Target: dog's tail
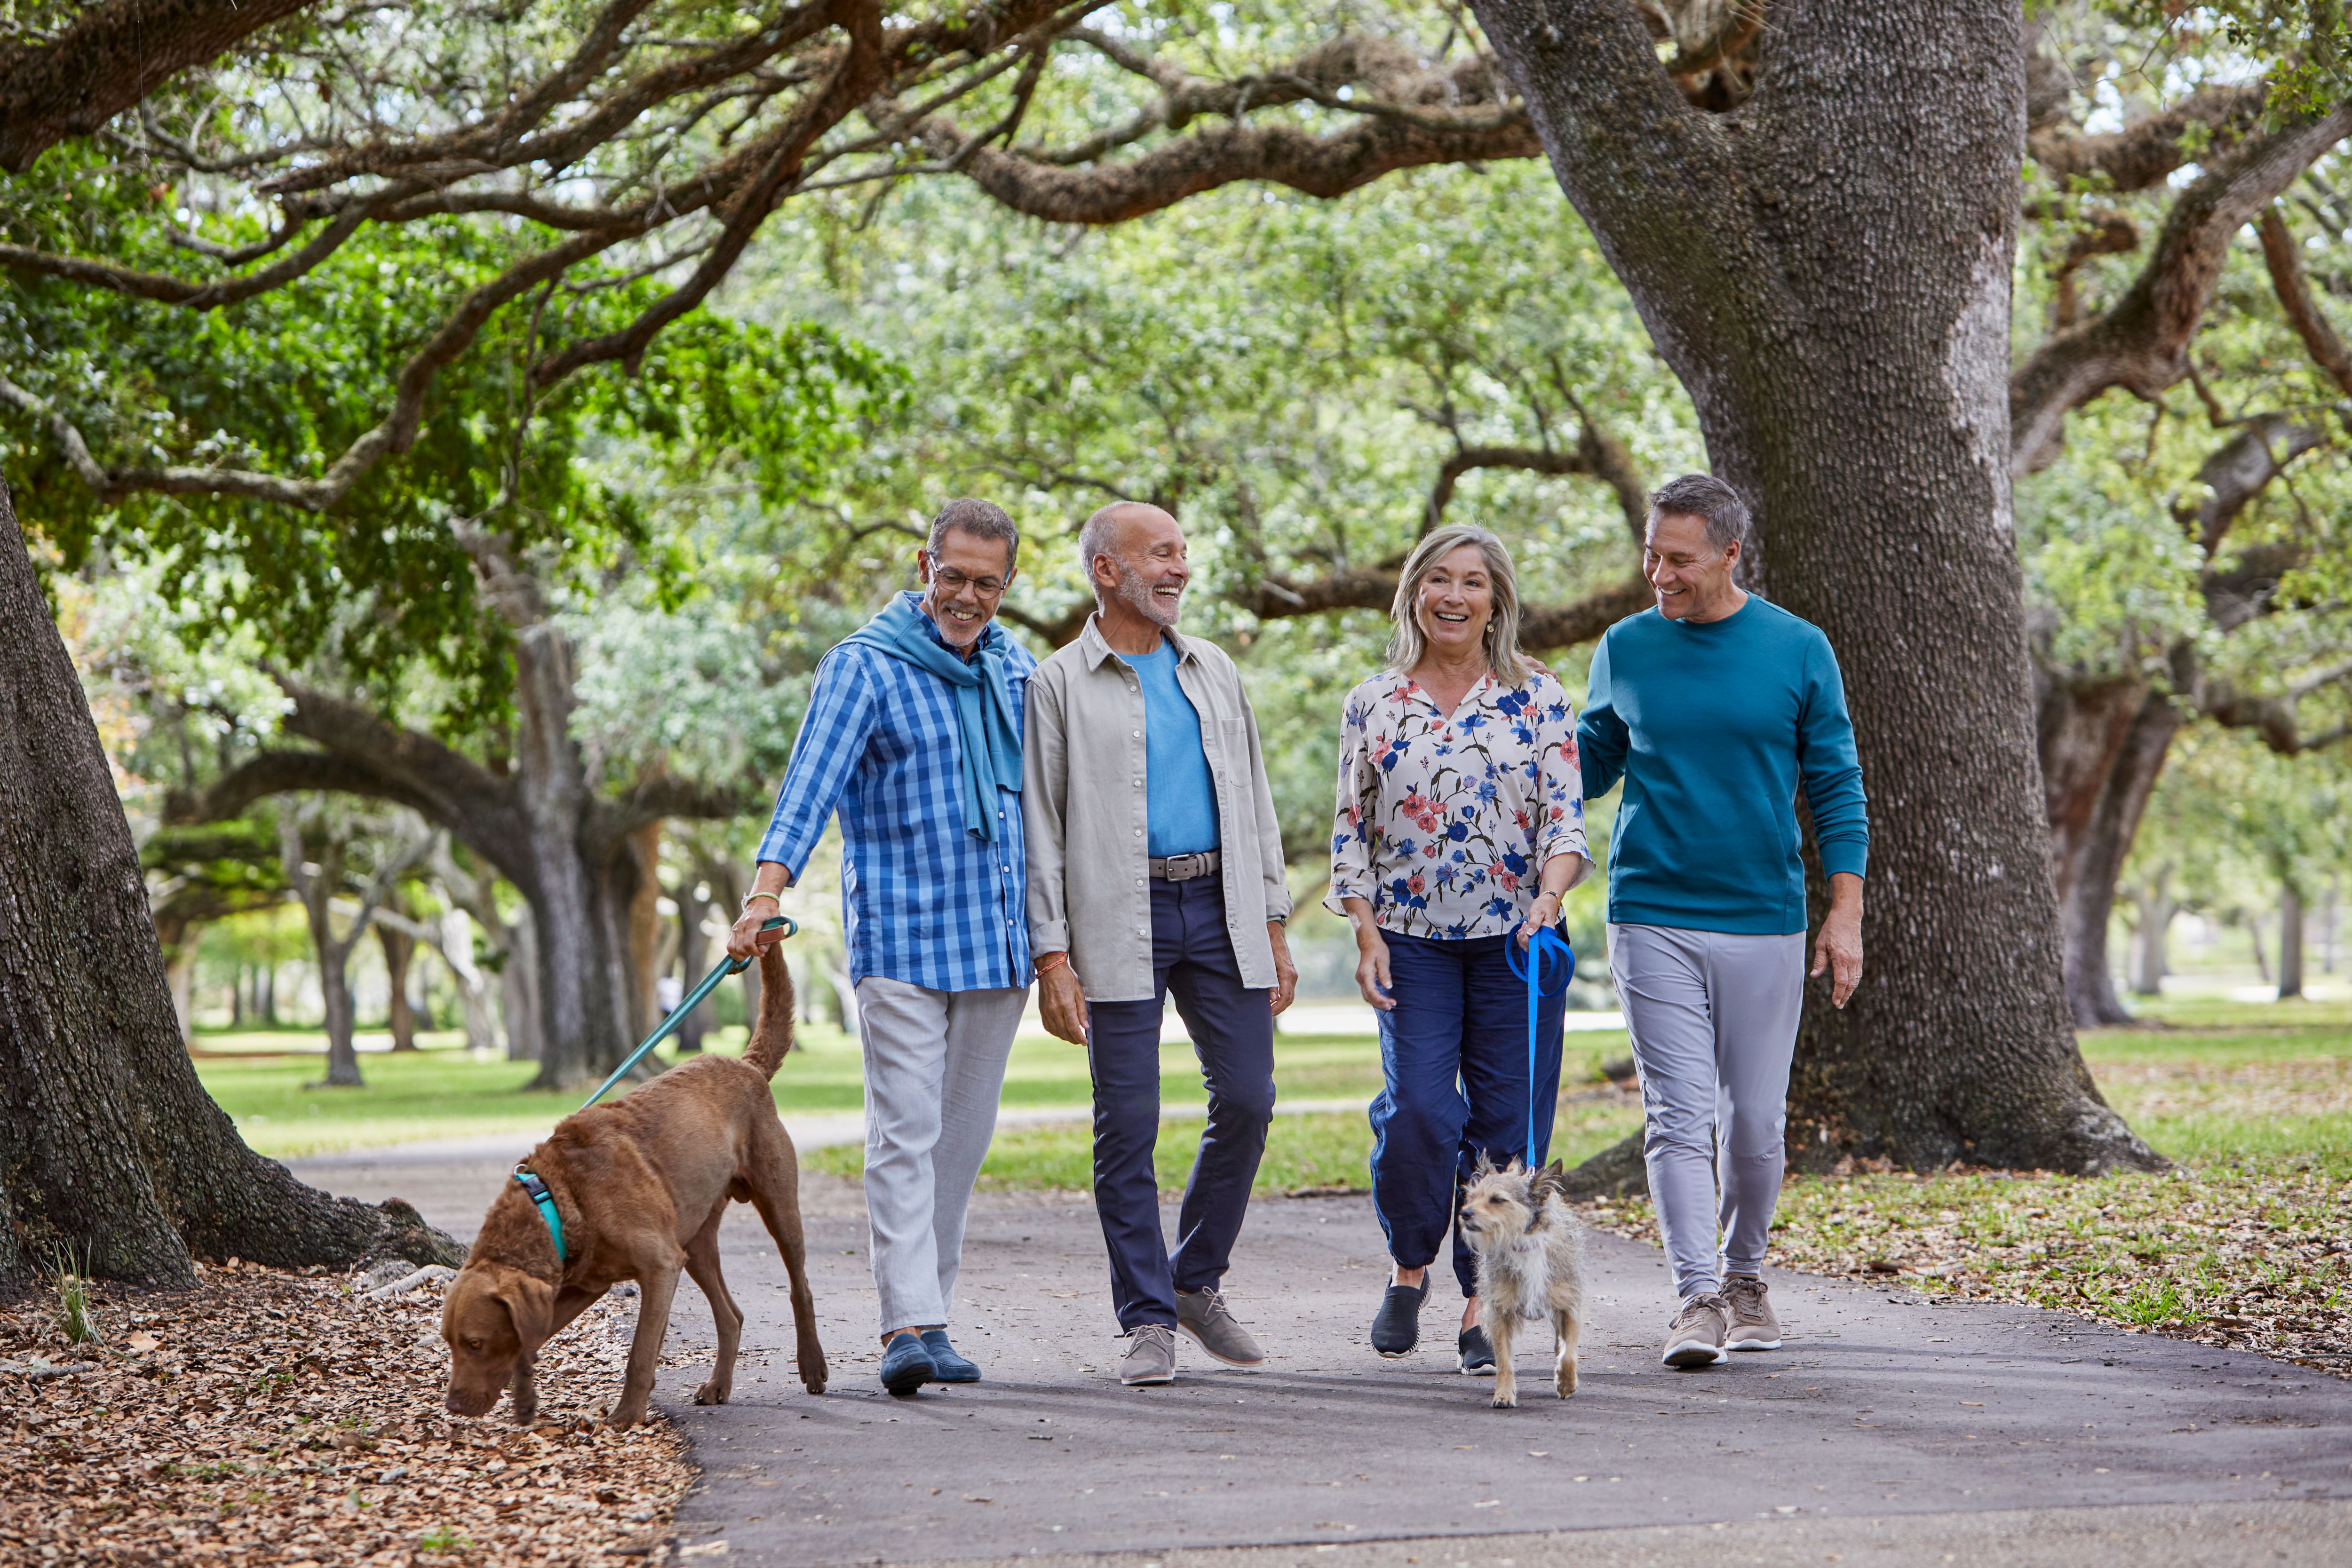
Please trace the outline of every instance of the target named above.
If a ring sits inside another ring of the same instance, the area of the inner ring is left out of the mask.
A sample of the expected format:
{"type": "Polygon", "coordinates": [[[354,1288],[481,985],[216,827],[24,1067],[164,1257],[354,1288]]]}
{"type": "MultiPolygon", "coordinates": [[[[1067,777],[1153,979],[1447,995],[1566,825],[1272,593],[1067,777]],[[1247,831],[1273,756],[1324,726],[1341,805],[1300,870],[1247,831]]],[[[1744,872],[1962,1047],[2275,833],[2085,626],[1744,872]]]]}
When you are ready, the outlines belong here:
{"type": "Polygon", "coordinates": [[[795,997],[790,971],[781,953],[781,943],[762,948],[758,958],[761,986],[761,1014],[753,1029],[743,1061],[772,1080],[785,1054],[791,1050],[794,1036],[795,997]]]}

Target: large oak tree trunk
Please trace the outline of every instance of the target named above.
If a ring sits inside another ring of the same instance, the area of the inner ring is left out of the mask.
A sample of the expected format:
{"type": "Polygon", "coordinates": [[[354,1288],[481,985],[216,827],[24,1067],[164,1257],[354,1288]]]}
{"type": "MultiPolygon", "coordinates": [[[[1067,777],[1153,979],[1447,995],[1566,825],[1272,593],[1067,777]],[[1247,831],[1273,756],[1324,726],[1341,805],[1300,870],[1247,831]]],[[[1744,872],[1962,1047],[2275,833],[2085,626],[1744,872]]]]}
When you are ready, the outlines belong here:
{"type": "Polygon", "coordinates": [[[137,853],[77,677],[45,602],[4,484],[0,481],[0,1287],[20,1285],[69,1252],[96,1275],[155,1282],[187,1281],[190,1256],[246,1258],[277,1265],[349,1264],[379,1255],[457,1263],[463,1251],[397,1200],[376,1207],[312,1190],[243,1145],[228,1118],[205,1093],[182,1045],[137,853]]]}
{"type": "Polygon", "coordinates": [[[1843,1013],[1812,988],[1790,1096],[1790,1157],[1819,1165],[1852,1152],[1927,1167],[1953,1160],[2092,1171],[2155,1159],[2098,1096],[2074,1043],[2044,815],[2010,491],[2010,293],[2024,126],[2021,22],[2016,3],[1874,0],[1870,5],[1800,0],[1776,7],[1754,99],[1720,116],[1682,101],[1630,5],[1609,0],[1480,0],[1478,16],[1527,99],[1550,162],[1695,402],[1715,471],[1748,497],[1757,516],[1757,587],[1825,631],[1842,660],[1872,808],[1867,978],[1843,1013]]]}

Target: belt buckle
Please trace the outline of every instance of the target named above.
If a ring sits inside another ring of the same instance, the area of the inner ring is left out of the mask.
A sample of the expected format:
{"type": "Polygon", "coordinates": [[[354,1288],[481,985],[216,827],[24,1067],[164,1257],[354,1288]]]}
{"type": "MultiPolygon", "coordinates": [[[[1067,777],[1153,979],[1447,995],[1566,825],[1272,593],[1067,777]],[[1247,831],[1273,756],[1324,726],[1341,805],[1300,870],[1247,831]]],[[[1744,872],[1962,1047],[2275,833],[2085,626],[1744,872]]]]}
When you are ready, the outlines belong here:
{"type": "Polygon", "coordinates": [[[1194,879],[1205,873],[1205,854],[1192,852],[1166,858],[1166,880],[1176,882],[1194,879]]]}

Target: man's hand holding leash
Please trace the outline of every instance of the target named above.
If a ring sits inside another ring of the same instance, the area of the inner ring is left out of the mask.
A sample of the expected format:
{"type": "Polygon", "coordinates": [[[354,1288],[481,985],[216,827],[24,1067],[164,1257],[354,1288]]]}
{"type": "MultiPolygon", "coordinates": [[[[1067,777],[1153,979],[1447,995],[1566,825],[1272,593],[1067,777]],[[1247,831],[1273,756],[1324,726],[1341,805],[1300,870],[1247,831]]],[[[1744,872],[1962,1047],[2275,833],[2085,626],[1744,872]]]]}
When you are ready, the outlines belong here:
{"type": "Polygon", "coordinates": [[[760,862],[757,868],[754,891],[748,895],[727,939],[727,952],[731,959],[745,960],[755,957],[760,950],[782,939],[782,929],[761,931],[762,922],[782,913],[780,893],[792,884],[791,873],[778,862],[760,862]]]}

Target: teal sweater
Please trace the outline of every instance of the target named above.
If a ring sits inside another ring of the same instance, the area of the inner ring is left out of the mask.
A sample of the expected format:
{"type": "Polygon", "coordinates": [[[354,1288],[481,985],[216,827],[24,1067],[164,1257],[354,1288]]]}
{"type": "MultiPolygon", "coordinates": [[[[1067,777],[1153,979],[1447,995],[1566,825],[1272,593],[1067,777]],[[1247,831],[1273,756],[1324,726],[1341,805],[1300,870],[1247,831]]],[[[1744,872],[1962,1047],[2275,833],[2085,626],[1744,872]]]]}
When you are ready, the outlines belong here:
{"type": "Polygon", "coordinates": [[[1604,633],[1593,658],[1578,737],[1585,796],[1596,800],[1622,776],[1626,782],[1612,841],[1608,914],[1612,922],[1740,934],[1800,934],[1807,928],[1806,892],[1794,801],[1801,782],[1807,795],[1825,873],[1865,873],[1869,832],[1863,782],[1838,665],[1825,635],[1813,625],[1751,594],[1738,612],[1708,624],[1668,620],[1653,609],[1620,622],[1604,633]]]}

